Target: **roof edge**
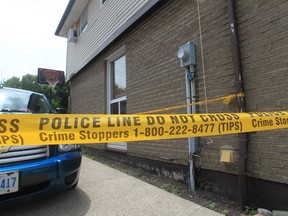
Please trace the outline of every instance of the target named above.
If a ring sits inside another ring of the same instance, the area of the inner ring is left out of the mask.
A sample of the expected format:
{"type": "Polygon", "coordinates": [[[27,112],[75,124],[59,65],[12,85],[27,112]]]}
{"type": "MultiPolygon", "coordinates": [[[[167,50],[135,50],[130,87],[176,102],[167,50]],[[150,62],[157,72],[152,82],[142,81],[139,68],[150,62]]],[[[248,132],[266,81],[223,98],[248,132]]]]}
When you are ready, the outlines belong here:
{"type": "Polygon", "coordinates": [[[55,32],[55,35],[60,36],[59,34],[64,25],[66,20],[67,20],[67,18],[71,11],[72,7],[73,7],[76,0],[70,0],[61,19],[55,32]]]}

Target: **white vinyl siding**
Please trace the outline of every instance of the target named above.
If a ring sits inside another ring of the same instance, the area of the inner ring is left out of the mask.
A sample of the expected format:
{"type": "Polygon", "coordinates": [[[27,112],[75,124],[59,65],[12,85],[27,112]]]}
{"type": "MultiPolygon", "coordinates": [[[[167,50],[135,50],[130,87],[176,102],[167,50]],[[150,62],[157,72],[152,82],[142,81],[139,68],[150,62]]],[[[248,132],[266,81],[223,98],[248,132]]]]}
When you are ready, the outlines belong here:
{"type": "Polygon", "coordinates": [[[87,63],[87,59],[89,59],[93,54],[103,43],[110,36],[118,29],[130,18],[150,0],[130,0],[122,1],[106,0],[105,4],[101,6],[101,2],[98,0],[91,0],[88,5],[88,22],[89,24],[87,28],[78,38],[76,43],[68,43],[67,48],[67,63],[66,74],[68,79],[73,75],[78,72],[83,65],[87,63]]]}

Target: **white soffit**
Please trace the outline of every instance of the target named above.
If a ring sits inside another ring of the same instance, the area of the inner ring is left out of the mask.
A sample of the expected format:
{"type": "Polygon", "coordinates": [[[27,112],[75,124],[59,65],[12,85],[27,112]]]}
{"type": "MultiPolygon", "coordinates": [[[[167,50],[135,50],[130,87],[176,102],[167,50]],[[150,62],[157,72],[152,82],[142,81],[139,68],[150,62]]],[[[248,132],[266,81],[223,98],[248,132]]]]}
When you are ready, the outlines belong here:
{"type": "Polygon", "coordinates": [[[75,0],[75,2],[72,7],[58,35],[63,37],[67,37],[67,34],[70,28],[74,27],[73,26],[77,21],[86,7],[89,1],[90,0],[75,0]]]}

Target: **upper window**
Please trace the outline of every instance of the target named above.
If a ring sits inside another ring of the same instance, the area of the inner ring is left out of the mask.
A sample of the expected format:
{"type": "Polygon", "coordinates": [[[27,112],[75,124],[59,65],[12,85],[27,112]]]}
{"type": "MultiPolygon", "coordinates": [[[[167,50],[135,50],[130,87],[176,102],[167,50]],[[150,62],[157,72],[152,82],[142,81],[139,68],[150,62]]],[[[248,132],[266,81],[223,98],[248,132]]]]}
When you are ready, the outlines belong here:
{"type": "Polygon", "coordinates": [[[80,33],[81,33],[87,28],[88,24],[88,7],[86,7],[81,16],[80,21],[80,33]]]}

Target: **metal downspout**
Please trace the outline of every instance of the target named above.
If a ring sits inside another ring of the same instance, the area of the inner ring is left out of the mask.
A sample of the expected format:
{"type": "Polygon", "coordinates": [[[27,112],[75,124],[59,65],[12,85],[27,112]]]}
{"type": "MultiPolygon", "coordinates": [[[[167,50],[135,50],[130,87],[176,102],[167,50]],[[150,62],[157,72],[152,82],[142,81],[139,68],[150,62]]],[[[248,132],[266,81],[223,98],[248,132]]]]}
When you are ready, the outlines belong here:
{"type": "MultiPolygon", "coordinates": [[[[232,53],[234,67],[235,83],[237,93],[244,93],[244,85],[242,76],[241,53],[238,40],[238,35],[236,19],[235,8],[235,4],[234,0],[228,0],[229,24],[230,25],[232,53]]],[[[248,133],[240,133],[239,136],[239,172],[238,176],[239,184],[239,191],[241,208],[244,209],[244,207],[248,205],[248,201],[247,178],[247,161],[248,137],[248,133]]],[[[238,97],[238,112],[246,112],[245,102],[243,97],[238,97]]]]}

